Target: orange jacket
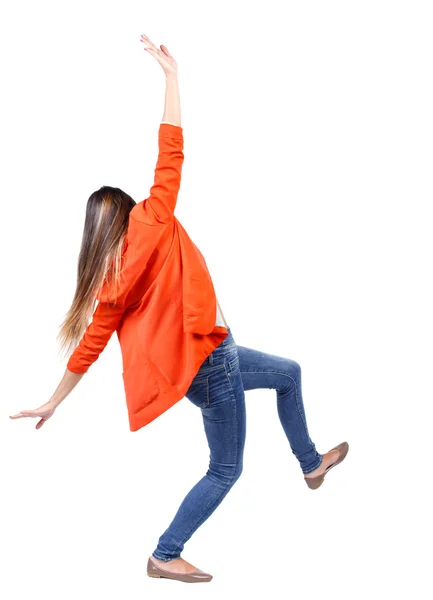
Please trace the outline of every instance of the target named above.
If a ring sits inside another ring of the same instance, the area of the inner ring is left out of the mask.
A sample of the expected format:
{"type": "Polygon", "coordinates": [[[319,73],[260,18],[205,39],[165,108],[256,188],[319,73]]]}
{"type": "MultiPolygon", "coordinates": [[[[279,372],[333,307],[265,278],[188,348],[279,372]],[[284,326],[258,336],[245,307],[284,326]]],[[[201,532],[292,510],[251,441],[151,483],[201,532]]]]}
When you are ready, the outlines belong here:
{"type": "Polygon", "coordinates": [[[92,320],[67,363],[67,369],[83,374],[98,357],[115,330],[120,344],[123,364],[123,378],[130,430],[136,431],[153,420],[183,398],[202,362],[229,335],[226,327],[216,325],[216,297],[211,277],[204,258],[174,214],[180,184],[183,159],[183,127],[161,122],[158,135],[159,152],[153,184],[148,198],[136,204],[130,212],[129,222],[122,253],[121,285],[116,298],[110,297],[105,284],[97,297],[98,301],[92,320]]]}

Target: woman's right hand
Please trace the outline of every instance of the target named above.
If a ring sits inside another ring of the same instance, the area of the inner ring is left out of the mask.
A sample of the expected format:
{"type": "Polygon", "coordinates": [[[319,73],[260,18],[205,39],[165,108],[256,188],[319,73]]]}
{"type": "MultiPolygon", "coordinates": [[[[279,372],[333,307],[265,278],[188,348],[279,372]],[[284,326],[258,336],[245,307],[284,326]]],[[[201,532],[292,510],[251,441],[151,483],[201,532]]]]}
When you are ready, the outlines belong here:
{"type": "Polygon", "coordinates": [[[164,71],[165,75],[176,75],[178,70],[177,64],[175,60],[171,55],[168,50],[165,46],[161,44],[160,48],[157,48],[149,38],[143,34],[141,36],[141,40],[144,44],[144,49],[150,53],[158,62],[161,66],[164,71]]]}

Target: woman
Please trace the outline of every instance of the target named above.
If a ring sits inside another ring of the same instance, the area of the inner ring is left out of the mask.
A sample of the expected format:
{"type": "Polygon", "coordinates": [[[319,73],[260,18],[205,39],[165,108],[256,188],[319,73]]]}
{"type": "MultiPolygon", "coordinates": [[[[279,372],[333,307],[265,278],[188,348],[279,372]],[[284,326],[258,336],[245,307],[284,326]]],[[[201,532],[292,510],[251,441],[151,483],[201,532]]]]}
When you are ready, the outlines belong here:
{"type": "Polygon", "coordinates": [[[158,135],[159,150],[154,182],[147,199],[137,203],[121,189],[104,186],[89,197],[78,265],[77,287],[71,307],[61,327],[59,335],[63,348],[73,349],[64,376],[50,400],[36,410],[23,410],[10,418],[38,417],[37,430],[48,420],[106,346],[115,330],[122,350],[123,376],[130,429],[136,431],[148,424],[185,396],[200,409],[210,450],[209,470],[185,497],[172,521],[160,537],[147,565],[147,575],[189,582],[209,582],[213,577],[181,558],[184,544],[219,505],[242,472],[246,417],[244,390],[267,388],[276,390],[278,415],[294,455],[298,460],[307,485],[316,490],[323,481],[326,473],[345,458],[349,447],[345,441],[325,454],[320,454],[309,436],[301,393],[301,369],[295,361],[237,345],[217,301],[211,278],[204,258],[174,214],[180,183],[184,156],[176,62],[164,45],[157,47],[143,34],[144,49],[162,66],[166,81],[164,112],[158,135]]]}

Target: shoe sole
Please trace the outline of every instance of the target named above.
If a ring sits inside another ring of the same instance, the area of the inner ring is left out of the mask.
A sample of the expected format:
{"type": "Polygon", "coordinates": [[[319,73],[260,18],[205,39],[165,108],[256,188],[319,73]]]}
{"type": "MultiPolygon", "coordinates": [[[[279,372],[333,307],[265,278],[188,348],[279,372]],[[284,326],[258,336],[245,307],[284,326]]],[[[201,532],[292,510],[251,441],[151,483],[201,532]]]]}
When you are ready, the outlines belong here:
{"type": "Polygon", "coordinates": [[[176,577],[173,577],[164,575],[152,574],[148,573],[147,575],[150,577],[155,578],[165,578],[189,583],[208,582],[212,580],[210,579],[193,579],[187,580],[176,577]]]}
{"type": "Polygon", "coordinates": [[[170,573],[152,561],[149,556],[148,562],[147,575],[154,578],[163,578],[175,580],[189,583],[208,582],[212,580],[213,576],[200,570],[190,573],[170,573]]]}

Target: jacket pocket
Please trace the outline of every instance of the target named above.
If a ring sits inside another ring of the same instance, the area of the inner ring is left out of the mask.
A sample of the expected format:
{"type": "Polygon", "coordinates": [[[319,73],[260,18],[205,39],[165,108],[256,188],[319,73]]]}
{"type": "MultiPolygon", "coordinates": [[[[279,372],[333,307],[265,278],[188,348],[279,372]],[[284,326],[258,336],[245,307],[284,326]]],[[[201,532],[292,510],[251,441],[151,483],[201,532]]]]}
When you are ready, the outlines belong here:
{"type": "Polygon", "coordinates": [[[122,373],[123,382],[125,391],[127,408],[129,413],[134,414],[138,413],[144,408],[155,400],[158,396],[160,391],[158,382],[154,374],[152,366],[146,357],[142,356],[138,359],[122,373]]]}

